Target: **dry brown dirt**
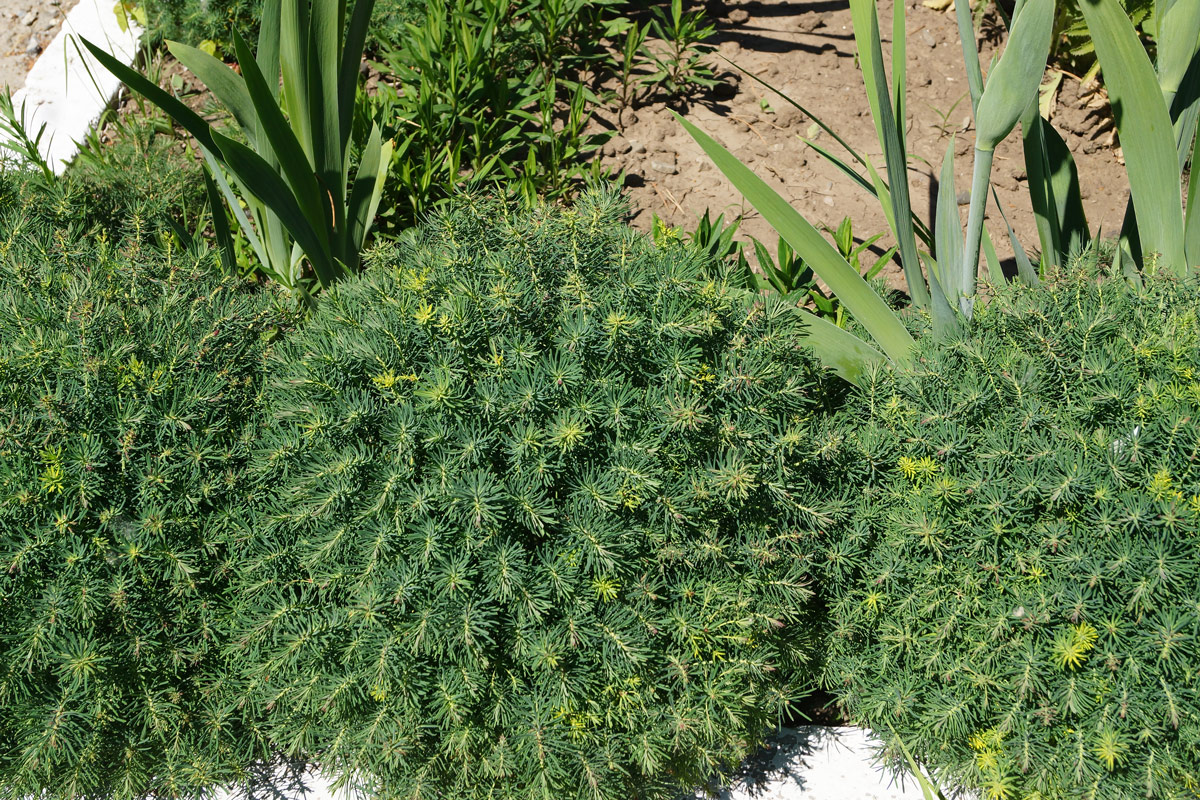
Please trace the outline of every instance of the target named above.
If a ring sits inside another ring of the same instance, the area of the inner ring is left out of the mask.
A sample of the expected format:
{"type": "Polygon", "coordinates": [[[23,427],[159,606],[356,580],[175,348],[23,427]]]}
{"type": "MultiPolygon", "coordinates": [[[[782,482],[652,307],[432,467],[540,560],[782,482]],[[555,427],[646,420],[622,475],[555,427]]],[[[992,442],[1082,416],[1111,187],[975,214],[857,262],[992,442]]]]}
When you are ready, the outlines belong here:
{"type": "MultiPolygon", "coordinates": [[[[833,225],[850,215],[857,240],[886,230],[886,221],[876,201],[799,139],[811,136],[813,121],[728,63],[762,78],[822,119],[883,172],[883,161],[856,58],[848,0],[719,0],[707,6],[708,16],[718,25],[712,62],[724,83],[675,108],[723,144],[792,203],[811,223],[833,225]]],[[[601,109],[593,119],[594,127],[618,132],[604,147],[603,163],[616,171],[625,170],[637,226],[648,230],[656,213],[669,225],[691,230],[705,209],[728,216],[746,215],[740,232],[760,238],[773,253],[776,235],[716,169],[661,102],[645,102],[619,120],[615,110],[601,109]]],[[[953,135],[956,155],[956,182],[960,203],[968,201],[974,139],[963,59],[953,10],[937,11],[911,1],[907,10],[908,102],[907,138],[914,209],[927,221],[931,218],[940,165],[953,135]]],[[[1073,153],[1079,170],[1084,205],[1092,232],[1115,233],[1119,228],[1129,192],[1103,94],[1065,75],[1051,118],[1073,153]]],[[[1019,133],[1014,132],[997,150],[992,180],[1005,210],[1023,245],[1032,252],[1037,246],[1036,228],[1029,202],[1019,133]]],[[[987,224],[1002,260],[1012,256],[1005,229],[993,205],[989,207],[987,224]]],[[[879,0],[885,59],[890,59],[892,0],[879,0]]],[[[985,24],[979,44],[985,69],[996,49],[996,23],[985,24]]],[[[821,133],[816,143],[844,156],[830,136],[821,133]]],[[[902,288],[899,267],[893,263],[888,269],[889,283],[902,288]]],[[[959,205],[964,224],[967,206],[959,205]]]]}
{"type": "Polygon", "coordinates": [[[0,0],[0,90],[7,86],[14,91],[24,86],[25,77],[36,58],[57,33],[66,14],[75,4],[75,0],[0,0]]]}

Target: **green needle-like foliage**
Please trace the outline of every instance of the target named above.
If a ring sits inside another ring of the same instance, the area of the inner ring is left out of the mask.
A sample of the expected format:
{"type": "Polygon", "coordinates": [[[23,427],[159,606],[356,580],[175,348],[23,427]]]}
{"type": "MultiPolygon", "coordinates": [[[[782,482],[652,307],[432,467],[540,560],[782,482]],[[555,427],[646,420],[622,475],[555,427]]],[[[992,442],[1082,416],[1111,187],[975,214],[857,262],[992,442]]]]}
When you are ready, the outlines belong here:
{"type": "Polygon", "coordinates": [[[222,676],[230,669],[219,649],[229,570],[227,539],[242,534],[241,509],[248,496],[240,474],[248,457],[267,333],[288,320],[267,296],[215,278],[213,258],[193,261],[180,251],[159,252],[134,238],[81,241],[77,232],[54,229],[12,207],[0,222],[0,628],[0,796],[22,798],[176,796],[240,778],[242,767],[268,754],[241,712],[221,699],[222,676]]]}
{"type": "Polygon", "coordinates": [[[380,254],[365,275],[335,287],[299,333],[279,349],[267,397],[275,418],[255,459],[255,479],[271,496],[239,561],[243,626],[231,645],[248,707],[263,715],[276,747],[388,798],[663,798],[736,762],[810,681],[815,633],[809,574],[814,532],[834,513],[813,499],[822,475],[808,456],[822,375],[803,348],[800,317],[781,300],[748,304],[746,293],[700,278],[703,258],[693,247],[659,248],[621,223],[621,202],[599,193],[586,195],[574,209],[520,212],[491,201],[435,214],[428,226],[380,254]]]}
{"type": "Polygon", "coordinates": [[[945,786],[977,787],[985,798],[1192,798],[1200,784],[1200,482],[1200,288],[1193,279],[1147,276],[1144,289],[1080,269],[1038,289],[1012,285],[977,309],[966,340],[921,348],[912,370],[878,370],[861,388],[850,425],[867,467],[857,478],[872,482],[852,525],[830,540],[825,565],[832,633],[825,678],[855,718],[905,743],[945,786]]]}

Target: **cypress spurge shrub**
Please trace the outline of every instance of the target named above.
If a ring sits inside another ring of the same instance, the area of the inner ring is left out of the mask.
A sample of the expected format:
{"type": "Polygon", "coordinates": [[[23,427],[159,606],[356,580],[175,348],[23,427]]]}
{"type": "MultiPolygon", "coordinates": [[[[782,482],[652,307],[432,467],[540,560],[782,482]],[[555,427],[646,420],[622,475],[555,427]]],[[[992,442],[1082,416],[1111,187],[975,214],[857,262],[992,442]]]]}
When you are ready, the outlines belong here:
{"type": "Polygon", "coordinates": [[[662,251],[620,223],[621,205],[611,196],[591,193],[571,211],[517,211],[483,202],[441,214],[390,252],[376,253],[373,269],[323,295],[319,310],[276,356],[266,402],[276,417],[255,460],[257,480],[272,492],[243,563],[244,633],[233,642],[237,662],[256,664],[243,675],[245,698],[266,716],[271,737],[287,754],[317,760],[324,771],[372,787],[380,798],[661,798],[736,761],[810,681],[813,641],[808,552],[825,512],[808,487],[815,478],[804,453],[821,377],[802,347],[795,312],[773,301],[752,305],[719,282],[700,282],[700,255],[681,245],[662,251]]]}
{"type": "Polygon", "coordinates": [[[213,277],[214,259],[191,263],[181,253],[148,249],[137,240],[82,239],[17,213],[6,213],[0,227],[0,795],[6,797],[124,797],[193,795],[199,788],[236,779],[251,760],[267,755],[242,716],[221,698],[222,675],[230,670],[220,652],[229,569],[227,539],[244,534],[239,518],[246,488],[240,476],[250,450],[251,419],[260,393],[260,370],[269,332],[289,322],[268,297],[213,277]]]}
{"type": "Polygon", "coordinates": [[[866,469],[854,479],[872,483],[853,522],[829,542],[824,569],[833,631],[825,677],[856,719],[875,727],[889,743],[902,742],[950,785],[978,788],[986,798],[1193,798],[1200,789],[1200,649],[1200,463],[1200,289],[1194,281],[1151,276],[1140,289],[1082,270],[1039,289],[1012,286],[978,308],[966,340],[922,345],[913,369],[876,372],[853,401],[846,441],[858,442],[866,469]]]}

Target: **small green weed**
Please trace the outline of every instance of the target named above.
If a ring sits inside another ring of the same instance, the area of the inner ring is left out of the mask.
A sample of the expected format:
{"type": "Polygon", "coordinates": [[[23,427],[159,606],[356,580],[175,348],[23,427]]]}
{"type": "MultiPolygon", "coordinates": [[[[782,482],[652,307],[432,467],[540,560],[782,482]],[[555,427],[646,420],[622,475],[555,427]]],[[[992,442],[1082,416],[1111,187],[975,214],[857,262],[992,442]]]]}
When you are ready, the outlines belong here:
{"type": "MultiPolygon", "coordinates": [[[[816,315],[844,328],[848,322],[845,308],[833,294],[819,284],[813,270],[783,238],[778,238],[774,254],[758,239],[749,236],[757,270],[752,266],[742,243],[734,239],[741,222],[741,216],[726,221],[724,213],[713,218],[707,208],[693,231],[685,237],[692,246],[708,254],[714,262],[731,262],[741,285],[758,292],[772,293],[808,308],[816,315]]],[[[858,243],[854,237],[851,219],[845,216],[836,229],[823,225],[839,254],[868,281],[874,280],[896,253],[894,246],[872,260],[866,259],[871,247],[883,237],[882,232],[858,243]]],[[[672,238],[685,238],[681,233],[667,227],[656,215],[653,230],[654,239],[661,244],[672,238]]]]}
{"type": "Polygon", "coordinates": [[[43,179],[48,182],[53,180],[55,174],[41,152],[41,142],[45,134],[46,124],[42,123],[35,133],[30,133],[24,101],[19,110],[14,107],[11,90],[6,87],[0,94],[0,150],[7,151],[7,157],[0,159],[0,163],[7,167],[12,160],[16,168],[34,167],[38,169],[43,179]]]}
{"type": "Polygon", "coordinates": [[[652,91],[673,98],[685,97],[699,88],[714,86],[717,82],[706,58],[711,48],[703,44],[715,33],[715,26],[706,23],[703,11],[683,13],[681,0],[672,0],[669,11],[659,7],[652,8],[652,18],[648,24],[649,32],[657,41],[654,46],[644,45],[642,50],[652,65],[654,71],[643,79],[643,84],[652,87],[652,91]]]}
{"type": "Polygon", "coordinates": [[[583,79],[590,73],[617,68],[599,42],[628,21],[613,14],[608,3],[586,3],[579,0],[539,0],[517,9],[503,0],[455,0],[447,5],[431,4],[422,18],[407,25],[406,34],[389,47],[376,64],[384,76],[378,91],[359,100],[356,127],[364,132],[372,120],[380,120],[386,136],[396,141],[389,184],[380,208],[384,227],[392,231],[409,226],[471,184],[500,183],[523,197],[556,199],[572,192],[587,176],[599,176],[599,163],[587,163],[605,137],[584,133],[592,110],[600,101],[583,79]]]}

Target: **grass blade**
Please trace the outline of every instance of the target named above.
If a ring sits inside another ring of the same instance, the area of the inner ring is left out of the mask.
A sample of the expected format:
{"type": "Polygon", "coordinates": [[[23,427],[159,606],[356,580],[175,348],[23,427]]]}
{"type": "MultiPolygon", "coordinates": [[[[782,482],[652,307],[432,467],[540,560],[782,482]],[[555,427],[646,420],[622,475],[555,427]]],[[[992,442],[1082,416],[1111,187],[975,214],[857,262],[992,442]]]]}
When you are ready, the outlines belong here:
{"type": "Polygon", "coordinates": [[[1042,252],[1043,264],[1057,268],[1061,262],[1061,254],[1066,251],[1059,215],[1059,204],[1050,173],[1051,169],[1041,117],[1036,103],[1032,100],[1020,123],[1029,194],[1042,252]]]}
{"type": "Polygon", "coordinates": [[[974,161],[963,260],[956,265],[946,264],[943,271],[958,270],[961,290],[958,299],[958,308],[970,319],[977,286],[979,252],[987,203],[987,191],[990,185],[990,175],[994,157],[994,149],[974,149],[974,161]]]}
{"type": "Polygon", "coordinates": [[[1186,269],[1182,207],[1180,193],[1177,147],[1169,114],[1152,65],[1125,11],[1117,0],[1081,0],[1080,4],[1095,46],[1125,156],[1141,250],[1160,254],[1168,265],[1181,275],[1186,269]]]}
{"type": "MultiPolygon", "coordinates": [[[[330,207],[333,211],[333,229],[344,236],[344,220],[337,218],[345,209],[345,172],[340,132],[342,125],[339,104],[342,54],[340,48],[344,22],[344,0],[311,0],[311,50],[309,54],[310,110],[315,110],[313,133],[314,165],[323,190],[331,195],[330,207]]],[[[349,107],[344,116],[351,116],[349,107]]]]}
{"type": "Polygon", "coordinates": [[[907,152],[904,122],[906,115],[907,98],[906,39],[907,41],[905,4],[901,2],[893,5],[892,66],[892,92],[894,99],[894,118],[901,122],[897,129],[902,151],[907,152]]]}
{"type": "MultiPolygon", "coordinates": [[[[890,230],[895,231],[890,190],[885,182],[878,175],[870,162],[862,162],[870,173],[872,180],[868,180],[859,173],[848,163],[814,141],[800,137],[803,142],[832,164],[878,201],[887,220],[890,230]]],[[[915,234],[927,247],[933,247],[933,237],[925,223],[914,213],[912,218],[915,234]]]]}
{"type": "Polygon", "coordinates": [[[259,126],[255,108],[243,78],[219,60],[202,50],[175,41],[166,41],[167,49],[181,64],[195,75],[231,113],[254,148],[259,137],[259,126]]]}
{"type": "Polygon", "coordinates": [[[924,800],[945,800],[941,793],[923,773],[913,756],[900,737],[892,729],[892,733],[904,756],[911,772],[919,784],[924,800]]]}
{"type": "Polygon", "coordinates": [[[235,253],[232,234],[225,212],[221,195],[208,170],[203,170],[203,176],[207,199],[212,219],[217,247],[224,271],[229,275],[238,275],[239,271],[235,258],[235,253]]]}
{"type": "Polygon", "coordinates": [[[176,98],[133,69],[117,60],[111,55],[85,38],[80,37],[86,48],[102,65],[133,90],[141,94],[161,109],[196,138],[201,147],[215,152],[217,150],[211,127],[197,114],[176,98]]]}
{"type": "Polygon", "coordinates": [[[1000,286],[1006,283],[1007,279],[1004,274],[992,241],[986,226],[983,228],[982,242],[982,246],[987,267],[990,281],[993,285],[1000,286]]]}
{"type": "Polygon", "coordinates": [[[995,146],[1007,136],[1037,97],[1037,93],[1049,54],[1055,11],[1055,0],[1026,0],[1015,17],[1007,44],[999,61],[989,74],[977,111],[975,155],[964,257],[961,266],[962,294],[959,306],[965,315],[970,315],[977,285],[979,253],[995,146]]]}
{"type": "Polygon", "coordinates": [[[279,83],[280,71],[280,26],[274,22],[281,19],[281,0],[265,0],[263,5],[256,57],[260,72],[265,76],[273,97],[278,100],[280,89],[279,83]]]}
{"type": "Polygon", "coordinates": [[[814,227],[762,180],[723,147],[693,124],[675,114],[685,129],[713,161],[716,166],[805,261],[872,336],[884,353],[893,361],[903,363],[908,361],[914,343],[912,337],[887,305],[814,227]]]}
{"type": "Polygon", "coordinates": [[[1193,60],[1174,99],[1170,113],[1175,125],[1177,147],[1180,155],[1180,171],[1182,172],[1191,153],[1190,144],[1197,131],[1197,126],[1200,121],[1200,57],[1193,60]]]}
{"type": "Polygon", "coordinates": [[[1043,269],[1059,267],[1065,255],[1080,249],[1090,241],[1090,232],[1083,207],[1077,168],[1070,150],[1055,129],[1037,113],[1036,104],[1032,102],[1022,121],[1022,132],[1030,198],[1038,227],[1043,269]]]}
{"type": "Polygon", "coordinates": [[[267,83],[243,38],[234,30],[233,35],[236,55],[243,71],[244,85],[257,113],[261,130],[260,153],[271,166],[279,165],[302,211],[314,229],[323,229],[325,222],[325,210],[321,191],[308,158],[271,93],[267,83]],[[271,157],[265,157],[264,150],[270,150],[271,157]]]}
{"type": "MultiPolygon", "coordinates": [[[[357,254],[363,246],[377,210],[384,180],[391,155],[391,144],[382,145],[379,126],[373,124],[369,138],[364,148],[350,196],[348,212],[351,239],[347,254],[357,254]]],[[[357,264],[347,264],[353,270],[357,268],[357,264]]]]}
{"type": "Polygon", "coordinates": [[[1193,63],[1200,40],[1200,3],[1193,2],[1176,2],[1161,15],[1156,43],[1157,49],[1156,71],[1167,107],[1171,108],[1189,67],[1193,63]]]}
{"type": "Polygon", "coordinates": [[[1091,234],[1082,200],[1078,170],[1071,151],[1057,130],[1047,121],[1039,117],[1044,150],[1045,168],[1057,213],[1062,243],[1061,253],[1066,254],[1084,249],[1091,240],[1091,234]]]}
{"type": "MultiPolygon", "coordinates": [[[[308,51],[309,35],[308,0],[281,0],[281,26],[279,35],[280,47],[279,52],[284,102],[289,114],[289,120],[311,163],[316,164],[316,155],[313,151],[309,107],[309,78],[308,51]]],[[[263,19],[263,25],[273,24],[273,20],[263,19]]]]}
{"type": "MultiPolygon", "coordinates": [[[[255,253],[258,259],[262,269],[269,271],[271,263],[268,259],[268,252],[256,228],[251,223],[236,194],[223,173],[214,153],[207,151],[203,151],[205,161],[208,167],[207,174],[214,180],[226,202],[255,253]]],[[[256,201],[250,199],[249,204],[256,201]]]]}
{"type": "Polygon", "coordinates": [[[803,143],[811,148],[849,177],[860,187],[878,199],[880,199],[875,187],[849,164],[816,142],[804,137],[798,137],[803,143]]]}
{"type": "Polygon", "coordinates": [[[978,108],[984,85],[971,10],[969,0],[955,3],[956,19],[958,27],[972,106],[973,114],[978,114],[978,108]]]}
{"type": "Polygon", "coordinates": [[[997,193],[993,186],[992,193],[994,202],[1004,223],[1014,251],[1014,256],[1018,270],[1018,277],[1029,286],[1036,286],[1039,282],[1038,271],[1034,269],[1025,250],[1021,244],[1004,211],[997,193]]]}
{"type": "Polygon", "coordinates": [[[851,157],[865,167],[867,160],[856,151],[833,129],[808,109],[770,84],[757,75],[746,70],[731,60],[726,59],[731,65],[776,94],[783,100],[798,110],[806,117],[812,120],[822,130],[828,134],[851,155],[851,157]]]}
{"type": "MultiPolygon", "coordinates": [[[[349,112],[354,106],[360,75],[359,70],[375,0],[357,0],[354,5],[343,46],[338,81],[338,107],[341,111],[341,126],[339,137],[342,149],[341,157],[347,165],[353,115],[349,112]]],[[[342,183],[346,182],[348,175],[343,175],[342,183]]]]}

